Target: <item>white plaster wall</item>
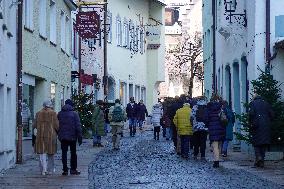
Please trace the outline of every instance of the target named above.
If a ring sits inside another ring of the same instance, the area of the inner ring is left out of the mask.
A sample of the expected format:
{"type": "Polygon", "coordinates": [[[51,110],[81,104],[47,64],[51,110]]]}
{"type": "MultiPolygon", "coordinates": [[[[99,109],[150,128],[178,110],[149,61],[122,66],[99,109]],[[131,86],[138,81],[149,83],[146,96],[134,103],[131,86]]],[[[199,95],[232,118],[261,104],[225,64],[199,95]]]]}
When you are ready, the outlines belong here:
{"type": "Polygon", "coordinates": [[[8,31],[12,33],[13,37],[8,39],[7,32],[1,29],[0,33],[0,171],[8,168],[12,166],[15,162],[16,148],[15,144],[16,138],[16,80],[17,76],[16,75],[17,71],[16,64],[17,66],[16,57],[16,7],[8,8],[12,2],[12,0],[7,0],[2,2],[0,10],[3,13],[4,19],[0,19],[0,25],[2,29],[2,24],[6,24],[8,28],[8,31]],[[9,89],[10,93],[7,93],[9,89]]]}
{"type": "MultiPolygon", "coordinates": [[[[47,40],[44,39],[39,36],[39,0],[34,0],[34,13],[33,17],[34,23],[34,29],[33,33],[23,28],[23,51],[25,52],[23,55],[23,72],[29,75],[36,77],[44,83],[40,83],[38,89],[36,85],[36,87],[34,108],[35,112],[39,111],[42,107],[42,102],[46,99],[50,98],[50,85],[52,82],[56,84],[56,91],[55,110],[59,111],[61,107],[60,98],[60,90],[61,86],[63,86],[70,89],[71,67],[71,52],[68,56],[64,51],[61,50],[60,39],[60,14],[62,9],[71,20],[71,11],[64,2],[64,0],[56,1],[56,16],[57,26],[56,47],[50,43],[49,32],[49,12],[47,9],[47,40]]],[[[70,53],[71,51],[71,23],[70,25],[70,35],[67,35],[69,41],[70,47],[70,53]]],[[[67,96],[71,92],[67,91],[67,96]]]]}

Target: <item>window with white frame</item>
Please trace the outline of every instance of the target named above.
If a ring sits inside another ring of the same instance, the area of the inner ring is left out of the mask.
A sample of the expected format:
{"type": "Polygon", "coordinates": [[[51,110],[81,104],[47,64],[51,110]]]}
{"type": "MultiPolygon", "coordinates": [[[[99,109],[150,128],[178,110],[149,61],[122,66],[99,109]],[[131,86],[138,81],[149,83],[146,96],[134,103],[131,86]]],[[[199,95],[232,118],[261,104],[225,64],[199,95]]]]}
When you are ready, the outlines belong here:
{"type": "Polygon", "coordinates": [[[129,43],[128,47],[131,49],[133,49],[134,43],[135,33],[134,29],[135,31],[135,28],[133,23],[130,19],[129,24],[129,43]]]}
{"type": "Polygon", "coordinates": [[[123,28],[123,47],[128,48],[129,46],[129,24],[127,19],[124,19],[123,28]]]}
{"type": "Polygon", "coordinates": [[[66,44],[65,49],[65,50],[68,56],[69,54],[70,56],[70,20],[68,16],[66,16],[65,23],[65,32],[66,30],[65,39],[65,46],[66,44]]]}
{"type": "Polygon", "coordinates": [[[108,40],[107,40],[110,44],[112,41],[112,13],[109,11],[108,10],[107,23],[109,27],[108,33],[107,34],[108,40]]]}
{"type": "Polygon", "coordinates": [[[140,41],[139,37],[140,31],[139,26],[136,26],[135,31],[135,45],[138,51],[139,45],[139,39],[140,41]]]}
{"type": "Polygon", "coordinates": [[[51,43],[56,44],[56,26],[57,28],[56,19],[56,5],[54,0],[50,0],[50,10],[49,8],[50,12],[50,42],[53,42],[51,43]]]}
{"type": "Polygon", "coordinates": [[[62,10],[61,12],[60,18],[61,24],[61,28],[60,26],[61,33],[60,31],[61,35],[61,49],[65,51],[66,46],[65,41],[66,37],[65,24],[66,20],[65,18],[65,14],[62,10]]]}
{"type": "Polygon", "coordinates": [[[78,58],[79,54],[79,38],[78,34],[75,29],[75,28],[72,29],[73,33],[73,37],[72,40],[73,38],[72,45],[73,43],[72,48],[74,58],[78,58]]]}
{"type": "Polygon", "coordinates": [[[33,20],[33,0],[24,0],[24,24],[25,28],[32,30],[34,29],[33,20]]]}
{"type": "Polygon", "coordinates": [[[122,28],[121,19],[119,15],[118,15],[116,19],[116,32],[117,44],[118,46],[122,46],[122,28]]]}
{"type": "Polygon", "coordinates": [[[41,36],[45,38],[47,37],[46,34],[47,33],[46,30],[46,23],[47,17],[46,19],[47,13],[47,4],[46,0],[40,0],[39,3],[39,32],[41,36]]]}
{"type": "Polygon", "coordinates": [[[140,53],[143,54],[145,49],[144,47],[145,47],[144,43],[145,41],[145,37],[144,30],[141,26],[140,33],[140,53]]]}

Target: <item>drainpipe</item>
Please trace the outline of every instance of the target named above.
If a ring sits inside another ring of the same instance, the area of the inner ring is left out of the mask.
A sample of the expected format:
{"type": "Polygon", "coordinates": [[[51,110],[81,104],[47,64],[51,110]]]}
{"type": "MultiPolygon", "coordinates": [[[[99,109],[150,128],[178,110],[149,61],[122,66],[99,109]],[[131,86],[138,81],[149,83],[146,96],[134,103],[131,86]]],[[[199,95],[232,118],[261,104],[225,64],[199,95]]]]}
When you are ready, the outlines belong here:
{"type": "Polygon", "coordinates": [[[271,54],[270,49],[270,0],[266,0],[266,70],[270,71],[271,54]]]}
{"type": "Polygon", "coordinates": [[[218,92],[216,90],[216,76],[215,78],[216,74],[216,28],[215,30],[216,26],[216,4],[215,0],[212,0],[212,15],[213,19],[212,30],[212,35],[213,39],[212,44],[213,50],[212,54],[213,52],[213,67],[212,82],[213,80],[212,88],[212,92],[214,93],[218,92]]]}
{"type": "Polygon", "coordinates": [[[16,163],[21,165],[22,161],[22,136],[23,132],[22,123],[22,114],[21,116],[22,108],[22,84],[23,86],[22,79],[22,20],[23,4],[23,0],[18,0],[18,8],[17,12],[18,16],[17,23],[17,132],[16,151],[16,163]]]}
{"type": "MultiPolygon", "coordinates": [[[[79,35],[78,46],[79,44],[78,48],[79,52],[78,56],[79,54],[78,59],[78,71],[79,75],[78,80],[78,91],[77,95],[78,94],[80,93],[82,88],[81,85],[82,85],[81,82],[81,72],[82,66],[80,65],[82,65],[81,61],[82,63],[81,52],[82,48],[81,43],[81,38],[79,35]]],[[[81,12],[81,5],[79,5],[79,12],[81,12]]],[[[81,0],[78,1],[81,2],[81,0]]]]}
{"type": "Polygon", "coordinates": [[[104,0],[104,24],[103,28],[104,32],[104,77],[103,75],[104,81],[104,101],[107,102],[108,92],[108,79],[107,56],[107,38],[108,40],[107,35],[107,18],[108,14],[107,9],[107,0],[104,0]]]}

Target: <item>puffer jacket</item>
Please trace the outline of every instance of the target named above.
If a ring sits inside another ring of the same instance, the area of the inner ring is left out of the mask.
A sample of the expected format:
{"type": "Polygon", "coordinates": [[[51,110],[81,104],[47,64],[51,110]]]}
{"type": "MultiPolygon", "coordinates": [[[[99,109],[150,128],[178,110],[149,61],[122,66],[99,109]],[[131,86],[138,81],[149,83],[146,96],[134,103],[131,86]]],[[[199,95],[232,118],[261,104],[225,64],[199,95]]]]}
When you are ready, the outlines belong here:
{"type": "Polygon", "coordinates": [[[95,109],[92,116],[92,129],[93,135],[101,136],[105,136],[106,134],[104,128],[105,122],[104,117],[104,113],[102,109],[100,107],[96,105],[95,109]]]}
{"type": "Polygon", "coordinates": [[[225,126],[223,126],[220,119],[219,114],[221,110],[222,106],[221,102],[213,101],[207,104],[208,111],[208,121],[209,137],[210,141],[224,141],[225,139],[226,134],[226,130],[225,126]]]}
{"type": "Polygon", "coordinates": [[[155,126],[161,126],[161,124],[160,124],[163,113],[162,106],[160,104],[156,104],[153,106],[152,113],[151,121],[155,128],[155,126]]]}
{"type": "Polygon", "coordinates": [[[174,123],[177,128],[178,135],[192,135],[193,133],[192,125],[191,125],[190,121],[191,111],[190,104],[185,104],[182,108],[178,109],[174,117],[174,123]]]}

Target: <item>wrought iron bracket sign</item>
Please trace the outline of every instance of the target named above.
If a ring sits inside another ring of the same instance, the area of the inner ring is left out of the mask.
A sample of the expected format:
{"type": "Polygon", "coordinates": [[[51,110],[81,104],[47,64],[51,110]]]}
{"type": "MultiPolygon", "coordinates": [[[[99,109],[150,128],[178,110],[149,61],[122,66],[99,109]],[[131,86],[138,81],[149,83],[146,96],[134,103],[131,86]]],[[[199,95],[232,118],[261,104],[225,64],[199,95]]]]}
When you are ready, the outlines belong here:
{"type": "Polygon", "coordinates": [[[226,20],[228,20],[231,25],[234,22],[243,25],[245,27],[247,27],[247,18],[246,11],[244,8],[244,13],[236,13],[237,5],[237,0],[224,0],[225,10],[225,11],[224,15],[226,16],[226,20]]]}

